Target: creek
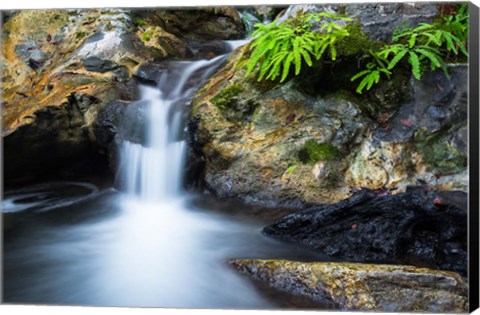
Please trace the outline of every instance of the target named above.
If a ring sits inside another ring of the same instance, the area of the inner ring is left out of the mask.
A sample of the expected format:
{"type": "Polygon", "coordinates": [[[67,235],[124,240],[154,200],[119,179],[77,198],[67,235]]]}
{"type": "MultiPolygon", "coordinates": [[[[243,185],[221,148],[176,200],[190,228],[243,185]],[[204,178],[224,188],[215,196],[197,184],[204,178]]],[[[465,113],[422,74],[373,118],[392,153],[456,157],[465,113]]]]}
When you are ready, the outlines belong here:
{"type": "Polygon", "coordinates": [[[122,187],[117,190],[99,179],[83,182],[45,182],[4,192],[3,210],[6,223],[4,245],[4,299],[5,303],[113,306],[207,308],[257,308],[300,307],[278,295],[266,294],[262,289],[236,273],[227,263],[230,258],[277,258],[301,261],[328,260],[325,256],[268,238],[261,233],[261,228],[273,220],[267,214],[277,218],[280,214],[270,209],[262,209],[235,202],[215,199],[211,196],[185,191],[182,182],[185,160],[185,122],[188,116],[188,103],[199,85],[207,79],[227,57],[220,56],[210,60],[171,62],[158,81],[158,87],[142,86],[140,102],[147,117],[143,144],[124,140],[120,145],[120,164],[115,187],[122,187]]]}

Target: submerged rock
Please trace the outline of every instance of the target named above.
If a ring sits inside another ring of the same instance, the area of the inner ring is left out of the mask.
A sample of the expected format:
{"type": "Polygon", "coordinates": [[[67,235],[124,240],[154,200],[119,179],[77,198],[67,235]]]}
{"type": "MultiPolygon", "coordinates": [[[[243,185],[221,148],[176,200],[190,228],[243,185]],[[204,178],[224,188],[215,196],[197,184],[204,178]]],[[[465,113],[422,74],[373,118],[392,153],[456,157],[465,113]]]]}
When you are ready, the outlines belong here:
{"type": "Polygon", "coordinates": [[[466,193],[460,195],[443,193],[439,195],[421,190],[409,191],[400,194],[383,196],[377,192],[365,190],[357,193],[350,198],[333,205],[315,206],[307,210],[289,215],[263,229],[264,233],[275,238],[291,242],[296,242],[330,256],[356,262],[371,262],[380,263],[384,262],[403,263],[426,267],[455,271],[465,276],[467,272],[467,211],[450,203],[460,199],[466,199],[466,193]]]}
{"type": "Polygon", "coordinates": [[[318,262],[308,263],[277,260],[233,260],[229,263],[240,272],[277,290],[306,297],[322,305],[334,304],[338,308],[342,310],[395,312],[468,312],[468,284],[456,273],[409,266],[356,264],[335,262],[329,263],[318,262]]]}

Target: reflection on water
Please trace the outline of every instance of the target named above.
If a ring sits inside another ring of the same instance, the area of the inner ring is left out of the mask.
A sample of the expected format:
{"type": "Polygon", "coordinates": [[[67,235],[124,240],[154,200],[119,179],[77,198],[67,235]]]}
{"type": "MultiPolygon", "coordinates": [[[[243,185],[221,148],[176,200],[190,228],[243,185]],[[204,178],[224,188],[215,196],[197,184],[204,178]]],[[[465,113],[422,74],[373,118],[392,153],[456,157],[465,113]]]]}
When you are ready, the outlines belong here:
{"type": "MultiPolygon", "coordinates": [[[[125,196],[113,190],[107,190],[95,198],[73,205],[48,211],[37,212],[33,210],[5,214],[14,224],[12,228],[6,230],[4,249],[4,302],[9,303],[69,304],[77,305],[177,307],[269,308],[283,306],[280,301],[267,300],[248,280],[237,274],[226,263],[230,258],[280,258],[302,260],[321,260],[326,258],[265,237],[259,232],[267,222],[238,214],[249,210],[246,206],[223,203],[224,211],[212,211],[204,207],[216,208],[213,201],[203,196],[194,196],[170,199],[160,203],[149,203],[125,196]],[[238,213],[232,216],[230,212],[238,213]]],[[[45,190],[47,196],[52,192],[45,190]]]]}

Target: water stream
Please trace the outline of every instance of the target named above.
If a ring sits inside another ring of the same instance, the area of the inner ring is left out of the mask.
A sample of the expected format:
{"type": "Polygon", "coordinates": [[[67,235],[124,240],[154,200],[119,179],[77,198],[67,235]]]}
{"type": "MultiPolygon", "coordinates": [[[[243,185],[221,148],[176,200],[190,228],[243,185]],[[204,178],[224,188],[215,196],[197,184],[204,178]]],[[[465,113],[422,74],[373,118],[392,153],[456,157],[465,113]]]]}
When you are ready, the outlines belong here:
{"type": "Polygon", "coordinates": [[[212,74],[226,56],[221,56],[214,59],[191,62],[178,62],[161,76],[159,87],[141,86],[141,101],[147,107],[146,143],[122,142],[120,150],[119,182],[123,183],[124,191],[120,192],[112,188],[97,189],[86,183],[48,183],[7,192],[3,203],[6,225],[4,252],[4,301],[8,303],[70,304],[77,305],[165,307],[224,308],[267,308],[289,306],[279,299],[268,297],[248,280],[238,274],[228,266],[228,260],[234,258],[281,258],[301,260],[321,259],[318,255],[265,237],[260,232],[267,219],[245,215],[251,208],[237,203],[221,202],[210,197],[188,193],[182,189],[185,142],[183,138],[185,106],[199,84],[212,74]],[[51,205],[58,202],[63,204],[56,207],[51,205]],[[71,187],[61,191],[57,187],[71,187]]]}

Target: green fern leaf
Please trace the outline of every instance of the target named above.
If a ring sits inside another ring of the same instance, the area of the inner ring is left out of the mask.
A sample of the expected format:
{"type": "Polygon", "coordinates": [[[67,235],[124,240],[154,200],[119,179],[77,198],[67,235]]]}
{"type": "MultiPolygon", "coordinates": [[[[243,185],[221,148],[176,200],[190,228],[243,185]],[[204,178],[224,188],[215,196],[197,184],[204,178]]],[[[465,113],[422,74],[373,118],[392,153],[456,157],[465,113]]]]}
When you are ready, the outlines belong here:
{"type": "Polygon", "coordinates": [[[301,67],[301,61],[300,50],[299,46],[300,40],[298,36],[297,38],[295,38],[293,46],[293,54],[295,66],[295,75],[297,75],[300,73],[301,67]]]}
{"type": "Polygon", "coordinates": [[[362,92],[365,87],[369,81],[369,77],[367,76],[365,76],[357,87],[356,92],[360,94],[362,94],[362,92]]]}
{"type": "Polygon", "coordinates": [[[420,63],[418,56],[414,52],[410,51],[409,54],[409,61],[412,67],[412,73],[414,77],[418,80],[421,78],[421,74],[420,63]]]}
{"type": "Polygon", "coordinates": [[[331,60],[336,60],[337,54],[337,52],[335,46],[332,44],[329,45],[330,47],[331,60]]]}
{"type": "Polygon", "coordinates": [[[365,76],[365,75],[370,73],[372,71],[370,70],[364,70],[360,72],[351,77],[350,81],[352,81],[352,82],[363,76],[365,76]]]}
{"type": "Polygon", "coordinates": [[[280,80],[280,82],[283,82],[287,77],[290,71],[289,72],[291,64],[294,57],[292,54],[289,54],[285,61],[284,62],[283,68],[283,72],[282,76],[280,80]]]}
{"type": "Polygon", "coordinates": [[[412,34],[412,35],[409,40],[408,43],[409,43],[409,47],[411,48],[415,45],[417,36],[419,35],[417,34],[412,34]]]}
{"type": "Polygon", "coordinates": [[[300,50],[301,55],[302,53],[303,58],[308,66],[311,67],[313,65],[312,60],[310,56],[309,52],[305,51],[307,50],[301,49],[300,50]]]}
{"type": "Polygon", "coordinates": [[[375,73],[379,73],[376,71],[374,71],[368,75],[368,83],[366,89],[369,90],[370,90],[372,86],[375,82],[375,73]]]}
{"type": "Polygon", "coordinates": [[[398,52],[393,59],[389,62],[388,67],[389,70],[393,69],[403,57],[407,54],[408,50],[406,49],[398,51],[398,52]]]}
{"type": "Polygon", "coordinates": [[[432,52],[422,48],[418,48],[414,51],[417,52],[426,57],[431,61],[431,63],[437,67],[440,67],[441,65],[440,57],[434,53],[432,53],[432,52]]]}

